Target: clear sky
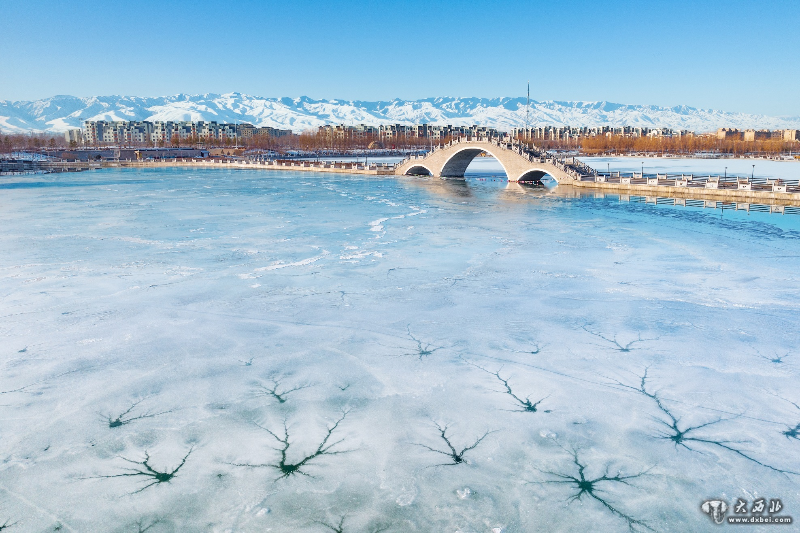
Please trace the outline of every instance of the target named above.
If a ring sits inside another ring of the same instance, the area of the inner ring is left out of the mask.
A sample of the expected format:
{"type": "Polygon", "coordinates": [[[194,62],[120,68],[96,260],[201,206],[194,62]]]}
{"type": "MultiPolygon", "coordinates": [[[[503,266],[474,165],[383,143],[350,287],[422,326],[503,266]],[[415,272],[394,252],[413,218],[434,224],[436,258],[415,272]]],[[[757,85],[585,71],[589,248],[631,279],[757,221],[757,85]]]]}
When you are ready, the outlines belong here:
{"type": "Polygon", "coordinates": [[[157,96],[180,93],[241,92],[268,97],[293,96],[362,100],[415,99],[435,96],[478,97],[524,96],[526,80],[531,82],[531,98],[538,100],[604,100],[630,104],[679,105],[775,115],[800,115],[800,0],[724,1],[474,1],[319,1],[315,0],[251,1],[94,1],[0,0],[0,100],[29,100],[60,94],[157,96]]]}

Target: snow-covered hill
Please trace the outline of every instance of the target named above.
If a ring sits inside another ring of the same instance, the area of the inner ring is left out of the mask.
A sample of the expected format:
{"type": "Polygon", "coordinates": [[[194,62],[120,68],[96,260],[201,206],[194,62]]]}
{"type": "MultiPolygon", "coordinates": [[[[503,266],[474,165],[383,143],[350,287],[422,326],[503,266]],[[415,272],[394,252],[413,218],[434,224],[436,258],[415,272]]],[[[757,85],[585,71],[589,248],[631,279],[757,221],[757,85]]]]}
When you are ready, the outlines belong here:
{"type": "MultiPolygon", "coordinates": [[[[0,101],[0,130],[7,132],[49,131],[58,132],[81,126],[84,120],[202,120],[224,122],[245,121],[255,125],[291,129],[298,132],[328,123],[358,124],[415,123],[466,125],[477,124],[504,130],[525,125],[525,98],[456,98],[444,97],[410,101],[403,100],[375,101],[314,100],[306,97],[294,98],[266,98],[237,93],[228,94],[178,95],[162,97],[111,96],[91,97],[56,96],[36,101],[0,101]]],[[[643,105],[628,105],[603,102],[531,101],[529,121],[531,125],[597,126],[602,125],[664,127],[702,132],[724,127],[767,129],[800,128],[800,117],[775,117],[701,109],[679,106],[669,108],[643,105]]]]}

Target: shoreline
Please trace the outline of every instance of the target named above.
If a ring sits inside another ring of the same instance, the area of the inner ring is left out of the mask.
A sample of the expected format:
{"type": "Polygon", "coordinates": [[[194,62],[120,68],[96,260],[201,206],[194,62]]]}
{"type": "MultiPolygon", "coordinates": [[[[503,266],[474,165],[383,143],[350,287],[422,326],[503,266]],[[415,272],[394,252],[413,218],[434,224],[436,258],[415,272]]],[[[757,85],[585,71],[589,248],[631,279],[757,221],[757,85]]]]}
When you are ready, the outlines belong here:
{"type": "Polygon", "coordinates": [[[763,161],[793,163],[800,163],[800,159],[796,157],[792,159],[782,159],[763,157],[744,157],[740,156],[734,157],[702,157],[687,155],[679,155],[675,156],[671,155],[647,154],[641,155],[605,155],[583,154],[579,154],[574,157],[585,158],[621,158],[638,159],[642,158],[653,159],[668,159],[673,160],[677,159],[694,160],[722,160],[763,161]]]}
{"type": "Polygon", "coordinates": [[[800,193],[784,193],[764,191],[731,190],[698,188],[694,189],[661,185],[635,185],[593,182],[576,182],[570,185],[563,186],[603,193],[610,193],[631,196],[639,196],[717,201],[746,204],[756,204],[794,206],[800,207],[800,193]]]}
{"type": "MultiPolygon", "coordinates": [[[[105,168],[178,168],[292,171],[402,177],[396,174],[392,165],[370,165],[366,167],[362,164],[300,161],[264,162],[248,162],[244,161],[230,162],[222,160],[202,161],[175,160],[154,162],[130,161],[111,162],[107,161],[93,163],[87,162],[70,163],[64,162],[47,162],[40,165],[42,169],[50,168],[64,171],[95,170],[105,168]]],[[[560,186],[604,192],[613,192],[623,194],[639,193],[644,196],[656,196],[686,199],[703,199],[719,201],[731,200],[746,203],[762,203],[771,204],[777,201],[784,205],[800,206],[800,193],[727,189],[688,188],[665,185],[627,184],[577,180],[572,183],[560,186]]]]}
{"type": "Polygon", "coordinates": [[[355,174],[380,175],[394,175],[394,165],[375,164],[367,165],[351,163],[300,160],[270,161],[253,162],[249,161],[203,160],[174,160],[172,161],[111,161],[89,162],[44,162],[37,164],[40,168],[66,171],[75,170],[93,170],[105,168],[201,168],[255,170],[291,170],[309,172],[348,173],[355,174]]]}

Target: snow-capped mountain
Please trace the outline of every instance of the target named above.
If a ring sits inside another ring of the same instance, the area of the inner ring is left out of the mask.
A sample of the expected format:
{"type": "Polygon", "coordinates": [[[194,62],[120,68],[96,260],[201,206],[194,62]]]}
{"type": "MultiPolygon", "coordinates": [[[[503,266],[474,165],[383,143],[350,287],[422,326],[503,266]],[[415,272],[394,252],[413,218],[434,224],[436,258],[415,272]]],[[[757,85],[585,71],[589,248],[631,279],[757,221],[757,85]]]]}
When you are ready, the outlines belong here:
{"type": "MultiPolygon", "coordinates": [[[[460,98],[440,97],[411,101],[405,100],[375,101],[314,100],[307,97],[291,98],[266,98],[237,93],[226,94],[178,95],[162,97],[111,96],[91,97],[57,96],[35,101],[0,101],[0,130],[10,133],[51,131],[58,132],[82,126],[84,120],[133,120],[247,122],[257,125],[288,129],[298,132],[331,123],[380,125],[388,123],[417,124],[422,123],[464,125],[476,124],[503,130],[524,126],[526,118],[526,98],[460,98]]],[[[768,129],[800,128],[800,117],[777,117],[694,108],[686,106],[666,107],[643,105],[629,105],[603,102],[531,101],[528,122],[531,126],[546,125],[597,126],[601,125],[659,127],[703,132],[725,127],[768,129]]]]}

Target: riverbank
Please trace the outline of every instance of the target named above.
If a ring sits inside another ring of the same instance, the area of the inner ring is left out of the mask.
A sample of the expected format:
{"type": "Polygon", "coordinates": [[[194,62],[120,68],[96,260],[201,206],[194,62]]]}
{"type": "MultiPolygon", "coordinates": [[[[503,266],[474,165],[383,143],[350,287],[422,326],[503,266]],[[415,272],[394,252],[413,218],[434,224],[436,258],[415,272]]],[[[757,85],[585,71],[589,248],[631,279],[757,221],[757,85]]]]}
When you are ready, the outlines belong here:
{"type": "MultiPolygon", "coordinates": [[[[41,168],[59,172],[89,170],[105,168],[185,168],[208,169],[267,170],[384,176],[395,176],[395,165],[382,163],[365,165],[359,162],[305,161],[292,160],[282,161],[242,161],[218,159],[209,160],[178,159],[169,161],[112,161],[90,162],[47,162],[39,163],[41,168]]],[[[665,196],[677,198],[712,200],[726,202],[773,204],[800,206],[800,193],[771,190],[752,190],[695,188],[669,183],[656,179],[657,184],[643,183],[618,183],[591,181],[576,181],[569,186],[625,194],[640,194],[644,196],[665,196]]],[[[599,161],[590,161],[596,169],[599,161]]]]}
{"type": "Polygon", "coordinates": [[[728,154],[710,154],[689,156],[685,154],[663,154],[655,153],[633,154],[587,154],[577,154],[576,157],[585,158],[615,158],[638,159],[642,158],[651,159],[668,159],[673,160],[677,159],[704,160],[710,160],[739,161],[737,160],[756,161],[795,162],[800,163],[800,156],[780,156],[770,157],[750,155],[736,156],[728,154]]]}
{"type": "Polygon", "coordinates": [[[742,190],[734,190],[680,187],[664,185],[630,184],[576,181],[570,186],[576,188],[627,195],[638,195],[650,197],[663,197],[683,199],[691,199],[741,203],[751,203],[773,205],[800,206],[800,193],[742,190]]]}
{"type": "Polygon", "coordinates": [[[296,171],[342,173],[376,175],[392,175],[394,171],[394,165],[378,163],[366,165],[354,162],[344,162],[297,160],[257,161],[214,159],[205,160],[190,159],[177,159],[157,161],[110,161],[88,162],[47,162],[39,163],[40,167],[56,170],[89,170],[105,168],[195,168],[234,169],[255,170],[259,169],[272,170],[289,170],[296,171]]]}

